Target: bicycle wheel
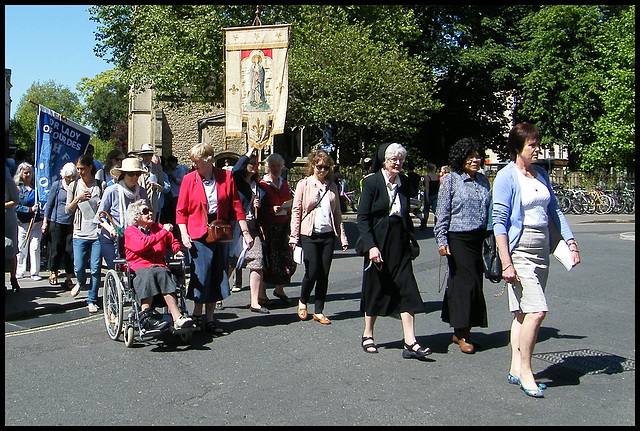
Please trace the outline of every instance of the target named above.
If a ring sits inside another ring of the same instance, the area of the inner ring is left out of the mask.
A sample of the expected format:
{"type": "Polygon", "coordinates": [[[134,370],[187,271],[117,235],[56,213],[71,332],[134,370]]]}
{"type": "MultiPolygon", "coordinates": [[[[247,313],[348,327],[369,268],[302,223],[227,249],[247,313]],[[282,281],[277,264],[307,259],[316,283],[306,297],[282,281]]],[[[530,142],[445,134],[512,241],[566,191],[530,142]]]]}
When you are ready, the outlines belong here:
{"type": "Polygon", "coordinates": [[[599,194],[596,199],[596,205],[595,212],[598,214],[608,214],[612,212],[613,206],[613,199],[608,196],[604,194],[599,194]]]}
{"type": "Polygon", "coordinates": [[[562,195],[558,196],[557,197],[558,205],[563,213],[569,213],[571,210],[571,201],[569,197],[562,195]]]}
{"type": "Polygon", "coordinates": [[[118,274],[115,270],[108,270],[105,276],[103,296],[103,305],[105,325],[110,338],[113,340],[117,340],[122,329],[123,319],[123,294],[124,290],[118,274]]]}
{"type": "Polygon", "coordinates": [[[579,215],[583,214],[584,212],[583,206],[582,204],[582,200],[575,197],[571,199],[571,209],[574,214],[579,215]]]}

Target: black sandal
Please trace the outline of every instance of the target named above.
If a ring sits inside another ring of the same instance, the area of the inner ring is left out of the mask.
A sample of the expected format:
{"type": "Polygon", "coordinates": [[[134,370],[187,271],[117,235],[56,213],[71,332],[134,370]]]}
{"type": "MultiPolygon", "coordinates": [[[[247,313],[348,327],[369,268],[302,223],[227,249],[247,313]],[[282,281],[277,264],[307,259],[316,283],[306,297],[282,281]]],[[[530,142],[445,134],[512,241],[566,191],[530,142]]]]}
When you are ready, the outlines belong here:
{"type": "Polygon", "coordinates": [[[217,322],[215,319],[212,321],[207,321],[206,323],[206,327],[207,331],[211,333],[214,336],[221,336],[228,335],[228,332],[225,331],[221,328],[217,326],[217,322]]]}
{"type": "Polygon", "coordinates": [[[364,352],[372,354],[378,353],[378,350],[373,338],[374,337],[367,337],[363,336],[362,339],[362,347],[364,351],[364,352]],[[371,340],[371,343],[369,343],[365,344],[365,341],[369,341],[367,340],[371,340]],[[372,350],[369,349],[374,349],[372,350]]]}
{"type": "Polygon", "coordinates": [[[430,348],[424,348],[419,345],[417,341],[410,345],[404,342],[403,358],[408,359],[412,358],[421,359],[431,354],[430,348]],[[414,349],[415,345],[419,347],[415,351],[414,349]]]}

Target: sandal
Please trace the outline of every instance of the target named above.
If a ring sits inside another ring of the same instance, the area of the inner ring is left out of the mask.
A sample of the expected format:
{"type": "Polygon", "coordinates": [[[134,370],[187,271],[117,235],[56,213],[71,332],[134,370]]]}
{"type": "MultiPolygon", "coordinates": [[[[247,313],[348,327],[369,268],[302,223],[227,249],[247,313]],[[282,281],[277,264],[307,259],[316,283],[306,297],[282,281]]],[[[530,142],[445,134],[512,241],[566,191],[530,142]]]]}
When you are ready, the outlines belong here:
{"type": "Polygon", "coordinates": [[[57,274],[55,272],[51,272],[49,278],[48,277],[49,283],[50,285],[54,285],[58,284],[57,274]]]}
{"type": "Polygon", "coordinates": [[[376,345],[374,342],[373,337],[367,337],[363,336],[362,339],[362,347],[364,351],[364,352],[372,354],[378,353],[378,350],[376,345]],[[371,343],[366,343],[364,342],[369,340],[371,340],[371,343]]]}
{"type": "Polygon", "coordinates": [[[424,348],[419,345],[417,341],[410,345],[408,345],[405,341],[404,346],[403,353],[402,355],[404,359],[408,359],[412,358],[421,359],[432,353],[429,347],[424,348]],[[417,346],[417,350],[413,348],[417,346]]]}
{"type": "Polygon", "coordinates": [[[225,331],[221,328],[217,326],[217,322],[215,319],[212,321],[207,321],[206,323],[206,327],[207,331],[211,333],[214,336],[221,336],[228,335],[228,332],[225,331]]]}

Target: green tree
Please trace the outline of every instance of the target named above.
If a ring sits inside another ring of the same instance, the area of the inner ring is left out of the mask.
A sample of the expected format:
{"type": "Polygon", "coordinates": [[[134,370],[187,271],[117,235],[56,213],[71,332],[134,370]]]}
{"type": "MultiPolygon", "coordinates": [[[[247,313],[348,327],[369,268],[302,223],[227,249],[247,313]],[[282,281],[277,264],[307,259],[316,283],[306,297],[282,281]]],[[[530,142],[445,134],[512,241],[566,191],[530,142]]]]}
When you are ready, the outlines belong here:
{"type": "Polygon", "coordinates": [[[55,111],[73,121],[80,123],[80,112],[79,108],[80,104],[78,95],[67,87],[60,84],[56,84],[53,80],[42,82],[38,81],[33,83],[19,101],[13,119],[10,123],[10,131],[15,137],[16,146],[31,152],[35,152],[35,147],[37,112],[37,106],[29,102],[30,100],[55,111]]]}
{"type": "MultiPolygon", "coordinates": [[[[114,139],[113,133],[123,124],[127,125],[128,117],[128,87],[115,70],[109,70],[98,75],[91,79],[84,77],[77,85],[78,90],[83,97],[85,102],[82,119],[92,127],[97,138],[106,141],[114,139]]],[[[122,142],[117,142],[114,147],[122,149],[122,142]]]]}
{"type": "Polygon", "coordinates": [[[569,149],[571,166],[590,170],[607,166],[618,161],[620,140],[613,142],[608,134],[613,133],[611,118],[624,113],[620,131],[626,136],[620,138],[627,143],[627,153],[634,128],[633,111],[634,81],[627,78],[634,75],[634,33],[623,34],[634,28],[633,22],[616,29],[617,15],[629,7],[611,7],[584,5],[555,5],[546,6],[523,21],[524,42],[521,47],[531,61],[530,70],[524,74],[521,98],[516,119],[527,119],[537,124],[543,132],[543,144],[561,144],[569,149]],[[622,74],[627,79],[621,83],[613,84],[622,74]],[[619,45],[614,51],[610,49],[609,42],[619,45]],[[622,97],[617,102],[611,99],[617,97],[622,97]],[[615,110],[623,106],[623,112],[615,110]]]}
{"type": "Polygon", "coordinates": [[[594,144],[584,149],[582,155],[583,164],[589,167],[613,166],[619,170],[625,169],[630,172],[635,172],[635,5],[606,21],[596,44],[600,57],[598,63],[599,69],[603,71],[600,97],[602,101],[603,115],[599,117],[594,126],[595,139],[594,144]]]}
{"type": "MultiPolygon", "coordinates": [[[[411,10],[400,6],[377,5],[369,6],[276,5],[264,7],[260,16],[262,24],[293,23],[289,64],[291,104],[287,117],[287,125],[303,125],[319,128],[330,118],[338,122],[343,132],[340,137],[348,152],[359,149],[360,139],[377,140],[408,136],[414,124],[425,117],[425,112],[439,108],[433,99],[433,74],[408,56],[402,45],[418,35],[411,10]]],[[[193,102],[214,102],[222,98],[223,54],[223,27],[250,25],[246,17],[253,17],[255,7],[247,5],[177,5],[169,6],[143,5],[128,7],[117,5],[91,7],[92,18],[99,24],[97,53],[123,69],[125,80],[137,90],[152,86],[159,100],[169,98],[178,104],[193,102]]]]}

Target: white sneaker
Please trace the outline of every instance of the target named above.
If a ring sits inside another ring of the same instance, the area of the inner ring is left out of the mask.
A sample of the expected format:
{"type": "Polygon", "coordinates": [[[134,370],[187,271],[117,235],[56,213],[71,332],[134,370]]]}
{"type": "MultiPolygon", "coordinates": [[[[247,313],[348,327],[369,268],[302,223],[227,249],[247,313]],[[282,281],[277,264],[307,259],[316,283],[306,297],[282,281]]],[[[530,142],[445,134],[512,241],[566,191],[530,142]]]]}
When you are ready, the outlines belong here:
{"type": "Polygon", "coordinates": [[[80,290],[81,287],[79,283],[76,283],[72,290],[70,292],[71,296],[74,297],[75,297],[79,294],[80,290]]]}
{"type": "Polygon", "coordinates": [[[194,322],[191,318],[183,315],[181,315],[174,323],[174,330],[178,330],[186,328],[193,326],[194,322]]]}
{"type": "Polygon", "coordinates": [[[91,313],[96,313],[98,312],[98,308],[96,304],[90,303],[88,305],[88,311],[91,313]]]}
{"type": "Polygon", "coordinates": [[[32,280],[37,281],[41,281],[43,278],[41,276],[37,275],[32,275],[31,278],[32,280]]]}

